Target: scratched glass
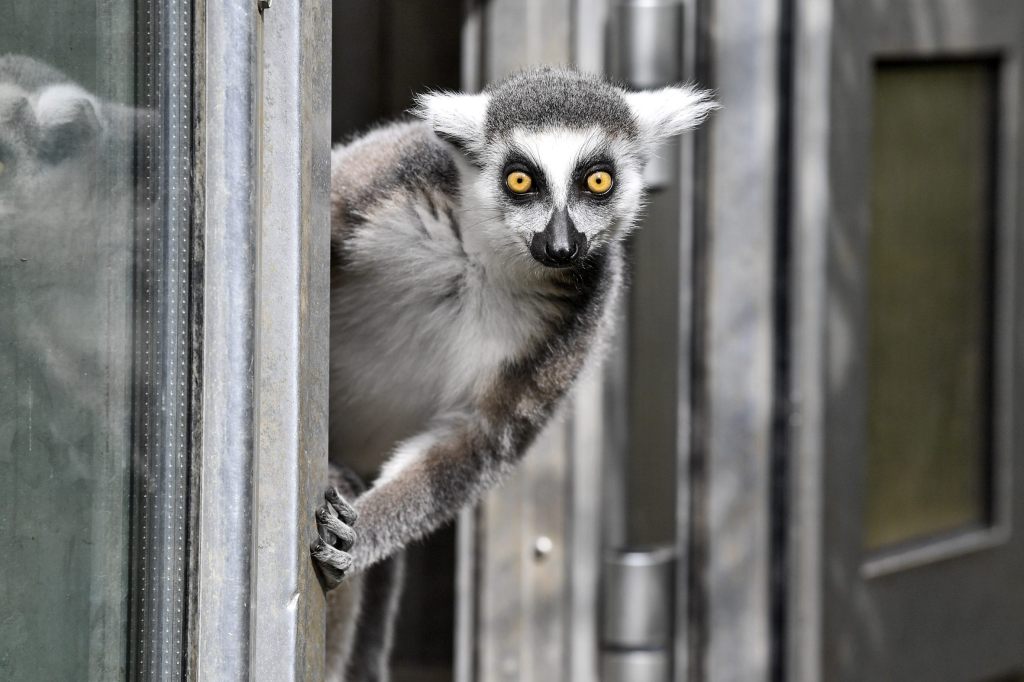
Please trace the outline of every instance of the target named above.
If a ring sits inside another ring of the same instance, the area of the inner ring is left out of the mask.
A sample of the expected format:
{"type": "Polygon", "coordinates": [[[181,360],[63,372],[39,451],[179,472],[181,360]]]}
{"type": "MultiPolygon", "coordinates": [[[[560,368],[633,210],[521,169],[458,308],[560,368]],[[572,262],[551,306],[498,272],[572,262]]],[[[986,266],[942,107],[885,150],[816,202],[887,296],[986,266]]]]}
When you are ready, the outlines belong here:
{"type": "Polygon", "coordinates": [[[176,59],[172,25],[190,25],[181,2],[110,0],[41,3],[36,0],[15,0],[4,7],[0,31],[0,386],[0,680],[115,680],[146,673],[163,678],[181,677],[186,518],[188,257],[187,149],[189,144],[187,64],[176,59]]]}

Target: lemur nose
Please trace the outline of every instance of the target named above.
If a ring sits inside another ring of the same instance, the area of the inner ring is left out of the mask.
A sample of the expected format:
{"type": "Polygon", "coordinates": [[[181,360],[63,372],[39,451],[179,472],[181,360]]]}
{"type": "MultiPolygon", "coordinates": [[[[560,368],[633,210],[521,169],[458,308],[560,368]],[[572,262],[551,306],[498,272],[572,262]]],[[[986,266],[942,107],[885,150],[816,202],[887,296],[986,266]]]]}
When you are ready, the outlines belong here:
{"type": "Polygon", "coordinates": [[[535,259],[545,266],[552,267],[567,267],[579,259],[585,254],[587,246],[586,236],[577,230],[566,208],[554,212],[544,231],[534,234],[530,246],[530,250],[535,259]]]}
{"type": "Polygon", "coordinates": [[[545,246],[545,252],[549,259],[557,263],[567,265],[577,258],[579,251],[578,245],[574,243],[570,244],[565,242],[554,244],[549,242],[545,246]]]}

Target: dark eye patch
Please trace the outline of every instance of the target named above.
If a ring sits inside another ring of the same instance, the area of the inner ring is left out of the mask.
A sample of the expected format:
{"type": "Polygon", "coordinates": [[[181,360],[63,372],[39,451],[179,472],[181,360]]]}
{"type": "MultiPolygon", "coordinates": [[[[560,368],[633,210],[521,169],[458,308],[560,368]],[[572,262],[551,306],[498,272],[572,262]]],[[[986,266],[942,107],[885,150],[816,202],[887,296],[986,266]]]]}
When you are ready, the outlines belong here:
{"type": "Polygon", "coordinates": [[[573,173],[573,181],[577,184],[584,182],[587,176],[596,171],[604,171],[610,173],[614,178],[616,174],[615,164],[612,160],[606,153],[598,151],[579,161],[576,166],[573,173]]]}

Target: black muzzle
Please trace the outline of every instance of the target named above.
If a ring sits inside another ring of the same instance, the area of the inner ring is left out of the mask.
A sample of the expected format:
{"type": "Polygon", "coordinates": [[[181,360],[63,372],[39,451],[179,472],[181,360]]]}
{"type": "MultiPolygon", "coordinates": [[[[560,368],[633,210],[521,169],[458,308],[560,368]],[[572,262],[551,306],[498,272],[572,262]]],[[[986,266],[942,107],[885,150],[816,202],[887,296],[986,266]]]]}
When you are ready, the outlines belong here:
{"type": "Polygon", "coordinates": [[[580,260],[586,254],[587,246],[586,236],[577,230],[566,207],[554,212],[544,231],[534,234],[530,247],[531,254],[542,264],[548,267],[565,268],[580,260]]]}

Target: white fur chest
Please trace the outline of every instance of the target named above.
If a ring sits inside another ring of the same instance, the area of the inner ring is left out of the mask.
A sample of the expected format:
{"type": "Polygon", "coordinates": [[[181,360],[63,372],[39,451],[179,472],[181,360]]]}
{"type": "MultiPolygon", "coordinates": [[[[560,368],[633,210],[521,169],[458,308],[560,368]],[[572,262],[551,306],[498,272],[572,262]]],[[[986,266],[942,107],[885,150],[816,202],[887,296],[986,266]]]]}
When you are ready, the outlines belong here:
{"type": "Polygon", "coordinates": [[[490,387],[504,364],[520,356],[541,337],[558,311],[542,298],[537,297],[522,278],[511,276],[499,262],[488,263],[485,255],[474,256],[459,231],[453,230],[447,219],[418,206],[393,206],[375,214],[373,224],[360,227],[347,241],[348,262],[332,293],[331,456],[367,476],[380,467],[396,443],[424,429],[432,419],[463,412],[490,387]]]}

